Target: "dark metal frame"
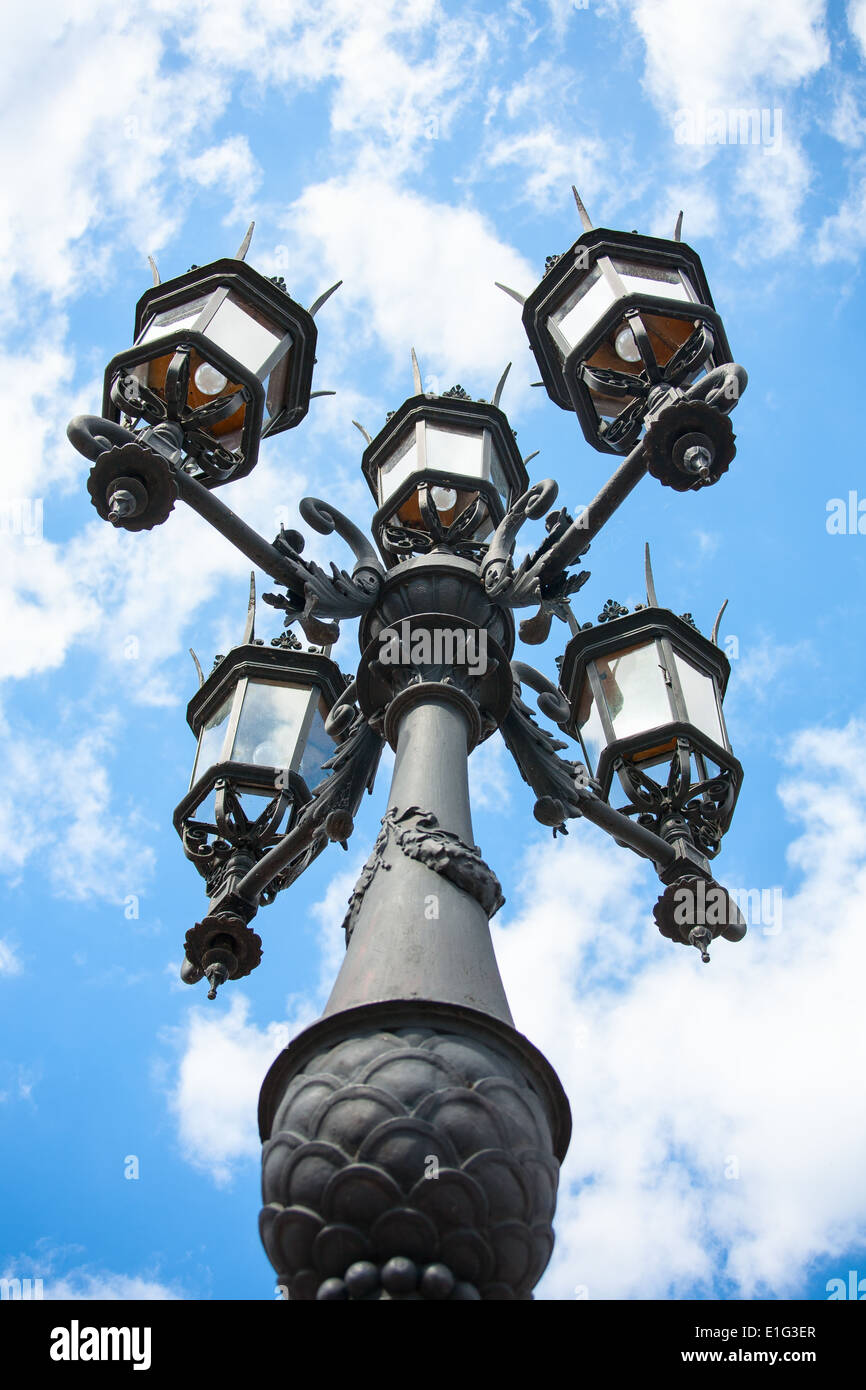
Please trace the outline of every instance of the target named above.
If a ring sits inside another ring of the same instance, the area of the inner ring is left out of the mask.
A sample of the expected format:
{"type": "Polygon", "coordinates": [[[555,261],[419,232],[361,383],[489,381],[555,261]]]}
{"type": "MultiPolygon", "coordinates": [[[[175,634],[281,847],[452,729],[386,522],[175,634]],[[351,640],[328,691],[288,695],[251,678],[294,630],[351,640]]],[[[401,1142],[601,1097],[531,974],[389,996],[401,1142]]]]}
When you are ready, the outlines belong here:
{"type": "MultiPolygon", "coordinates": [[[[389,541],[388,528],[393,523],[397,529],[409,530],[395,519],[400,508],[419,487],[456,486],[465,491],[473,489],[483,497],[492,528],[501,521],[506,510],[529,485],[528,474],[507,418],[499,408],[488,403],[452,397],[416,395],[405,401],[368,445],[362,457],[362,470],[378,507],[379,495],[378,482],[383,462],[390,456],[401,440],[411,434],[422,421],[438,426],[484,431],[498,455],[508,488],[508,495],[504,502],[492,479],[468,478],[465,474],[421,467],[377,509],[370,527],[383,553],[395,564],[400,554],[389,541]]],[[[453,539],[480,540],[478,529],[484,517],[471,518],[475,525],[460,528],[460,516],[452,525],[453,539]]],[[[431,517],[433,539],[447,540],[446,534],[436,537],[436,519],[431,517]]]]}
{"type": "MultiPolygon", "coordinates": [[[[699,948],[705,962],[714,937],[742,938],[744,921],[679,923],[677,896],[713,885],[709,864],[729,823],[743,772],[733,754],[687,723],[674,652],[713,678],[720,707],[730,668],[723,653],[677,616],[658,608],[647,560],[647,608],[597,628],[579,627],[569,603],[590,575],[568,571],[646,472],[678,491],[715,483],[734,457],[728,417],[747,381],[742,367],[722,362],[689,387],[687,380],[728,348],[695,252],[678,244],[600,231],[579,238],[597,257],[611,251],[658,264],[660,248],[685,266],[705,306],[635,296],[635,307],[704,318],[697,338],[660,371],[637,318],[634,327],[649,385],[639,408],[601,448],[634,446],[579,519],[552,508],[558,489],[550,478],[531,485],[505,414],[455,387],[446,397],[424,397],[415,360],[415,394],[398,409],[363,454],[363,471],[376,501],[379,463],[417,421],[489,431],[510,489],[504,501],[490,480],[471,480],[480,499],[445,529],[428,493],[434,482],[465,488],[466,476],[442,470],[415,473],[377,512],[372,526],[388,569],[355,523],[316,497],[300,500],[300,517],[319,534],[338,533],[354,553],[352,572],[302,559],[303,535],[285,529],[269,544],[208,489],[249,469],[255,459],[207,459],[170,419],[134,433],[117,425],[118,393],[107,393],[106,420],[85,416],[71,423],[70,439],[93,463],[88,488],[101,516],[131,530],[165,523],[176,500],[190,506],[272,578],[281,592],[263,596],[319,648],[335,642],[343,619],[359,618],[360,665],[350,682],[321,651],[301,653],[293,633],[268,648],[254,641],[254,585],[243,644],[221,660],[190,703],[187,716],[194,733],[244,677],[318,685],[330,710],[324,725],[336,748],[312,790],[296,772],[228,762],[214,763],[191,787],[174,814],[185,852],[206,880],[209,913],[186,934],[182,978],[192,985],[207,976],[211,999],[225,981],[245,978],[261,960],[261,940],[248,924],[332,842],[346,845],[362,795],[372,788],[385,739],[396,751],[388,808],[343,920],[348,950],[321,1021],[303,1034],[275,1066],[263,1093],[263,1243],[291,1299],[528,1299],[550,1256],[557,1176],[569,1129],[568,1105],[555,1074],[514,1029],[493,950],[488,921],[503,903],[501,885],[472,839],[467,760],[472,747],[498,729],[535,798],[535,819],[561,834],[570,818],[584,817],[653,865],[665,889],[653,912],[662,936],[699,948]],[[576,737],[575,695],[593,658],[645,639],[657,642],[669,676],[670,722],[607,746],[596,777],[534,718],[521,696],[521,683],[537,691],[539,711],[576,737]],[[555,616],[575,634],[565,653],[561,688],[522,662],[512,662],[515,608],[537,608],[519,627],[523,641],[544,642],[555,616]],[[666,786],[654,782],[634,759],[661,735],[674,743],[666,786]],[[513,554],[522,525],[545,517],[546,536],[517,566],[513,554]],[[416,488],[427,532],[395,524],[394,513],[416,488]],[[381,634],[403,623],[424,641],[384,653],[381,634]],[[248,819],[236,793],[245,786],[272,793],[256,820],[248,819]],[[615,770],[631,802],[619,810],[606,800],[615,770]],[[463,658],[445,654],[434,638],[464,635],[463,658]],[[193,818],[213,789],[216,825],[193,818]],[[470,636],[477,653],[484,634],[485,661],[465,660],[470,636]],[[441,1156],[441,1172],[422,1171],[430,1154],[441,1156]],[[708,758],[722,770],[707,778],[708,758]]],[[[222,262],[145,295],[136,318],[207,283],[224,290],[224,267],[248,288],[252,273],[236,262],[222,262]]],[[[575,272],[566,257],[527,303],[524,320],[538,354],[540,316],[575,272]]],[[[568,409],[565,375],[545,347],[540,356],[551,396],[568,409]]],[[[142,358],[135,350],[114,359],[108,372],[142,358]]],[[[302,355],[312,370],[312,323],[302,355]]],[[[179,402],[183,362],[173,365],[179,402]]],[[[607,316],[619,320],[628,301],[620,301],[607,316]]],[[[179,332],[178,354],[193,340],[179,332]]],[[[249,400],[262,398],[258,377],[249,400]]]]}
{"type": "MultiPolygon", "coordinates": [[[[643,311],[707,325],[709,341],[701,345],[686,370],[693,376],[703,365],[717,366],[730,361],[730,349],[720,316],[716,312],[700,258],[687,244],[597,228],[584,233],[554,265],[524,303],[523,322],[549,397],[563,409],[575,411],[587,440],[603,452],[624,453],[636,440],[640,421],[628,421],[632,428],[615,442],[604,438],[603,422],[597,413],[583,369],[586,361],[630,312],[643,311]],[[547,325],[554,312],[584,280],[601,258],[626,257],[635,263],[681,270],[690,280],[701,301],[692,302],[640,293],[623,294],[567,354],[558,346],[547,325]],[[587,252],[586,265],[580,252],[587,252]]],[[[664,370],[658,368],[648,342],[641,342],[638,328],[638,345],[644,361],[645,389],[673,379],[669,368],[686,365],[684,351],[691,339],[679,349],[664,370]]],[[[640,390],[642,373],[624,374],[636,394],[640,390]]]]}
{"type": "Polygon", "coordinates": [[[589,682],[607,744],[599,755],[595,774],[606,798],[609,794],[615,769],[620,758],[636,759],[643,749],[689,737],[699,753],[704,753],[723,768],[736,763],[728,740],[722,705],[731,669],[724,652],[670,611],[648,606],[639,611],[579,632],[568,643],[562,665],[561,683],[572,708],[567,731],[579,741],[586,757],[587,750],[577,723],[577,708],[585,677],[589,682]],[[671,721],[626,738],[617,739],[594,663],[611,652],[651,642],[661,647],[671,713],[671,721]],[[725,745],[719,745],[690,722],[674,656],[685,658],[713,681],[720,726],[725,737],[725,745]]]}
{"type": "Polygon", "coordinates": [[[317,333],[313,317],[282,290],[243,261],[225,258],[147,290],[136,305],[135,345],[113,356],[105,372],[103,415],[116,422],[125,414],[148,419],[150,424],[176,417],[184,428],[187,448],[201,461],[200,476],[204,486],[212,487],[249,473],[256,463],[260,440],[298,425],[306,414],[309,406],[317,333]],[[131,393],[123,391],[123,370],[193,348],[224,373],[229,381],[241,383],[242,391],[229,398],[182,413],[187,393],[182,364],[178,364],[175,413],[169,403],[160,414],[158,398],[145,396],[146,387],[131,393]],[[205,329],[223,302],[233,290],[242,299],[268,315],[284,332],[280,342],[257,373],[217,346],[207,337],[205,329]],[[208,295],[194,325],[171,332],[145,345],[137,340],[155,315],[208,295]],[[241,442],[236,451],[225,450],[205,429],[238,409],[241,396],[246,403],[241,442]],[[266,378],[287,352],[290,359],[281,409],[265,423],[266,378]]]}

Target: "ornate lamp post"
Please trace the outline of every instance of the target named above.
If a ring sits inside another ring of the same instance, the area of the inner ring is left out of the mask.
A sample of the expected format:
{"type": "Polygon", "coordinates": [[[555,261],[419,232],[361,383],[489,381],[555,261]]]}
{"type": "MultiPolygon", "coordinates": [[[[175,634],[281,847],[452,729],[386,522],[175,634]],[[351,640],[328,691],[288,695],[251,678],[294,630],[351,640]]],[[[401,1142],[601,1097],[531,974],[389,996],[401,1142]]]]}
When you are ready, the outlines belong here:
{"type": "Polygon", "coordinates": [[[558,1171],[571,1133],[568,1102],[550,1064],[514,1027],[493,952],[488,921],[503,903],[500,884],[473,841],[467,757],[499,730],[535,796],[535,816],[555,831],[582,814],[654,865],[665,888],[654,912],[662,933],[702,950],[716,934],[739,940],[745,929],[726,897],[724,922],[700,915],[715,884],[708,866],[730,821],[741,777],[720,713],[728,665],[716,646],[656,602],[648,566],[648,605],[630,616],[610,602],[598,627],[577,624],[569,602],[589,576],[573,569],[603,524],[647,470],[678,490],[713,484],[734,455],[728,419],[747,378],[732,362],[696,256],[688,248],[623,233],[593,232],[575,244],[588,252],[584,278],[573,281],[577,254],[527,301],[526,326],[554,400],[575,408],[594,447],[632,451],[579,519],[553,507],[557,484],[530,480],[499,400],[474,402],[459,386],[441,396],[424,395],[415,359],[415,393],[367,443],[362,466],[376,504],[372,543],[351,521],[317,498],[300,500],[303,521],[323,535],[336,531],[355,553],[351,573],[304,560],[302,535],[284,530],[269,544],[214,495],[214,487],[254,466],[260,436],[298,422],[307,407],[315,334],[310,315],[251,271],[220,262],[148,292],[138,308],[135,347],[109,364],[106,415],[73,420],[69,437],[93,463],[88,487],[99,513],[121,528],[142,530],[166,520],[177,498],[196,509],[277,584],[265,600],[284,611],[286,633],[267,648],[254,637],[254,590],[243,644],[219,662],[190,704],[188,718],[199,744],[190,788],[174,815],[185,851],[206,879],[209,912],[187,935],[183,979],[216,987],[257,967],[262,943],[249,922],[333,840],[346,841],[386,740],[397,755],[381,831],[351,896],[344,923],[347,953],[322,1016],[278,1057],[263,1084],[259,1114],[263,1148],[262,1240],[287,1297],[302,1300],[528,1300],[550,1257],[558,1171]],[[536,608],[519,626],[524,642],[542,642],[555,616],[570,626],[560,685],[514,657],[514,609],[536,608]],[[344,619],[359,619],[360,662],[354,678],[343,677],[326,653],[344,619]],[[585,762],[559,756],[565,745],[539,724],[520,696],[525,685],[537,692],[539,710],[582,746],[585,762]],[[518,567],[511,558],[521,525],[546,515],[546,537],[518,567]],[[606,379],[608,346],[627,364],[620,382],[606,379]],[[212,328],[229,304],[234,346],[212,328]],[[612,399],[626,399],[627,421],[605,410],[612,399]],[[628,802],[611,805],[614,773],[628,802]]]}

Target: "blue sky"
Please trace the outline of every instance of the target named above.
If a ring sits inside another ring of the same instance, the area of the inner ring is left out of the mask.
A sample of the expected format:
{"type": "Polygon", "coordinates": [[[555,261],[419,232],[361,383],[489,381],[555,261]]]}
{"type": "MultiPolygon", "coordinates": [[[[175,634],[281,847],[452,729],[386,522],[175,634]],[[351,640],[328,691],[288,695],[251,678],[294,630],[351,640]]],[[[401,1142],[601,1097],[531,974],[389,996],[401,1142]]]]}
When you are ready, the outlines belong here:
{"type": "MultiPolygon", "coordinates": [[[[536,478],[556,476],[565,505],[585,505],[611,468],[539,389],[516,306],[492,286],[499,279],[527,293],[579,231],[569,185],[577,183],[596,224],[670,236],[679,208],[750,386],[733,417],[739,455],[717,487],[683,497],[646,480],[592,546],[577,616],[594,620],[606,599],[641,602],[644,540],[651,540],[659,599],[709,630],[722,599],[732,665],[726,719],[747,776],[716,876],[783,905],[736,946],[719,942],[710,967],[658,936],[650,913],[658,891],[650,869],[585,824],[555,844],[531,816],[532,799],[497,736],[471,758],[475,834],[507,893],[493,935],[516,1022],[558,1067],[576,1122],[558,1207],[558,1245],[539,1298],[826,1297],[826,1281],[866,1267],[866,1133],[861,988],[866,740],[863,680],[865,533],[827,531],[834,499],[866,499],[860,428],[863,293],[860,264],[866,231],[866,0],[730,0],[723,8],[676,0],[476,4],[269,0],[149,5],[147,15],[91,0],[75,12],[55,1],[6,16],[0,235],[0,392],[7,437],[0,503],[0,740],[6,785],[0,808],[3,1191],[0,1274],[43,1277],[47,1297],[271,1298],[274,1279],[258,1240],[257,1088],[276,1050],[320,1011],[340,960],[343,907],[385,807],[389,759],[345,854],[336,846],[256,921],[266,949],[261,969],[211,1003],[177,979],[184,934],[204,910],[203,889],[170,824],[195,753],[183,710],[196,685],[189,646],[205,665],[242,635],[249,564],[181,505],[158,531],[129,536],[98,520],[85,488],[87,466],[64,438],[69,416],[99,410],[104,363],[128,343],[151,252],[166,278],[235,250],[251,218],[258,224],[248,260],[307,304],[340,276],[345,284],[320,315],[316,388],[333,388],[298,429],[266,444],[255,472],[222,495],[266,536],[296,521],[300,496],[323,495],[364,524],[372,514],[353,417],[373,433],[411,391],[410,346],[416,346],[426,387],[489,396],[506,360],[515,363],[502,401],[536,478]],[[683,137],[744,106],[767,112],[764,143],[690,143],[683,137]]],[[[552,676],[566,634],[559,624],[545,647],[519,653],[552,676]]],[[[341,542],[308,535],[309,554],[347,561],[341,542]]],[[[336,654],[348,670],[358,649],[349,623],[336,654]]],[[[279,615],[263,611],[259,635],[276,635],[279,615]]]]}

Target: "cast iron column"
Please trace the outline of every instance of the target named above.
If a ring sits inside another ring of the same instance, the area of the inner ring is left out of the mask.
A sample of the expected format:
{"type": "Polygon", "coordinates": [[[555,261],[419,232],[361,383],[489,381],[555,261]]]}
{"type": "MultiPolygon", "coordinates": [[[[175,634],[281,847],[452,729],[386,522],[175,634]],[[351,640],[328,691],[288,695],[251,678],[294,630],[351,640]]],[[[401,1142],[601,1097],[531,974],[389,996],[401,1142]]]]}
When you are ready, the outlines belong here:
{"type": "Polygon", "coordinates": [[[527,1299],[550,1258],[558,1172],[571,1133],[568,1103],[554,1071],[533,1045],[514,1029],[492,948],[488,919],[502,903],[500,884],[473,843],[468,793],[468,753],[503,718],[511,699],[512,678],[503,642],[512,647],[511,617],[487,601],[474,564],[439,555],[410,562],[388,575],[377,610],[361,627],[363,656],[357,684],[362,710],[397,749],[393,783],[380,835],[353,891],[346,920],[348,952],[322,1018],[281,1053],[265,1080],[260,1101],[260,1126],[264,1144],[262,1237],[279,1282],[290,1299],[527,1299]],[[483,635],[483,670],[430,659],[386,663],[381,657],[388,625],[407,618],[403,635],[452,633],[483,635]]]}

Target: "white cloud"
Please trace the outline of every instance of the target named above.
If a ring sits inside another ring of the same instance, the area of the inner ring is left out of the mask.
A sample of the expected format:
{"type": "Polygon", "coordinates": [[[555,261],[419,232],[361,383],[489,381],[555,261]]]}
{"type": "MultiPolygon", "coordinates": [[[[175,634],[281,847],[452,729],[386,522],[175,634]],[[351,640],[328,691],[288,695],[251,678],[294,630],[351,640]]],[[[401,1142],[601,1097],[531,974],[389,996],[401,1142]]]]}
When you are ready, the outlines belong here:
{"type": "Polygon", "coordinates": [[[201,155],[183,160],[181,167],[182,173],[196,183],[205,188],[218,188],[227,204],[231,200],[223,222],[233,222],[247,215],[255,192],[261,181],[262,173],[245,136],[235,135],[208,149],[201,155]]]}
{"type": "Polygon", "coordinates": [[[100,727],[66,743],[40,735],[20,724],[14,729],[0,719],[0,751],[9,784],[15,788],[15,801],[0,803],[0,860],[5,874],[16,878],[38,853],[46,877],[57,896],[75,900],[95,898],[120,904],[129,893],[139,891],[152,872],[155,855],[142,841],[143,825],[135,809],[122,811],[115,806],[106,760],[117,722],[105,717],[100,727]]]}
{"type": "Polygon", "coordinates": [[[47,1282],[44,1287],[44,1300],[99,1301],[170,1301],[183,1299],[188,1296],[177,1286],[162,1283],[148,1276],[130,1275],[103,1270],[92,1270],[83,1268],[70,1271],[65,1275],[47,1282]]]}
{"type": "Polygon", "coordinates": [[[258,1095],[268,1068],[289,1039],[315,1019],[316,1011],[307,1000],[296,1001],[289,1023],[271,1022],[261,1028],[249,1021],[249,1000],[243,995],[233,991],[228,1008],[191,1006],[184,1029],[173,1030],[172,1041],[180,1056],[176,1068],[177,1082],[169,1097],[169,1106],[177,1121],[179,1144],[186,1160],[209,1175],[218,1186],[230,1182],[234,1163],[259,1156],[260,1148],[256,1118],[258,1095]]]}
{"type": "Polygon", "coordinates": [[[823,126],[840,143],[851,148],[860,148],[866,138],[866,126],[855,91],[853,83],[843,81],[834,94],[833,106],[823,126]]]}
{"type": "MultiPolygon", "coordinates": [[[[866,1116],[849,1099],[860,1092],[866,1055],[859,990],[866,860],[859,828],[866,810],[866,725],[853,722],[844,730],[808,730],[793,741],[779,795],[797,830],[788,857],[803,879],[783,897],[783,930],[774,935],[753,924],[743,944],[717,942],[707,968],[695,952],[662,939],[650,916],[656,888],[646,868],[583,827],[556,850],[533,849],[524,886],[527,905],[509,925],[494,927],[495,944],[517,1026],[542,1048],[560,1073],[572,1106],[575,1133],[564,1170],[557,1222],[558,1244],[541,1296],[567,1300],[583,1284],[592,1298],[673,1298],[697,1288],[714,1297],[796,1296],[813,1261],[840,1255],[866,1237],[866,1207],[861,1179],[866,1153],[866,1116]]],[[[716,873],[725,881],[724,855],[716,873]]]]}
{"type": "MultiPolygon", "coordinates": [[[[510,756],[500,735],[495,733],[473,751],[469,764],[470,797],[472,806],[481,809],[508,812],[511,806],[511,773],[510,756]]],[[[528,805],[532,804],[532,792],[527,788],[528,805]]]]}
{"type": "Polygon", "coordinates": [[[860,164],[853,174],[850,190],[836,213],[824,219],[818,230],[815,246],[815,255],[819,263],[826,263],[835,259],[858,262],[866,239],[866,173],[860,164]]]}
{"type": "Polygon", "coordinates": [[[778,695],[781,677],[795,667],[798,678],[805,667],[815,664],[817,659],[812,643],[807,639],[788,644],[772,640],[768,635],[762,633],[751,640],[741,642],[737,658],[733,661],[731,682],[726,702],[738,715],[740,705],[744,706],[744,722],[750,729],[754,729],[754,702],[772,700],[778,695]]]}
{"type": "Polygon", "coordinates": [[[692,0],[612,0],[615,13],[627,10],[644,42],[646,54],[644,86],[663,118],[671,126],[680,163],[692,172],[723,152],[727,160],[736,160],[735,195],[746,221],[755,222],[753,234],[738,239],[738,251],[742,258],[777,255],[790,249],[800,236],[800,211],[810,183],[810,169],[801,147],[788,93],[807,83],[830,59],[823,0],[790,0],[784,7],[768,5],[761,0],[731,0],[723,7],[692,4],[692,0]],[[726,129],[733,115],[734,129],[738,129],[737,113],[752,110],[764,113],[758,144],[738,144],[735,150],[696,136],[713,111],[725,113],[726,129]]]}
{"type": "Polygon", "coordinates": [[[784,6],[768,5],[762,0],[730,0],[723,6],[694,5],[691,0],[625,0],[647,48],[646,84],[655,103],[672,117],[678,107],[715,106],[736,108],[757,98],[759,105],[773,107],[776,89],[798,85],[807,80],[829,60],[829,46],[825,28],[825,0],[789,0],[784,6]]]}
{"type": "Polygon", "coordinates": [[[331,128],[334,135],[372,139],[393,168],[415,164],[426,142],[446,135],[458,109],[467,101],[489,55],[487,30],[492,21],[451,15],[434,0],[415,0],[411,5],[395,0],[376,0],[360,9],[350,0],[326,0],[322,3],[264,3],[260,0],[220,0],[194,19],[182,42],[183,50],[208,69],[247,74],[260,88],[271,82],[291,93],[329,82],[331,128]]]}
{"type": "MultiPolygon", "coordinates": [[[[534,206],[562,204],[565,197],[570,197],[570,185],[576,184],[586,203],[593,206],[592,191],[604,186],[604,172],[608,156],[603,142],[592,136],[584,135],[567,138],[556,126],[545,124],[530,131],[521,131],[501,137],[485,152],[484,162],[489,168],[497,169],[514,166],[519,179],[516,184],[516,200],[525,201],[534,206]]],[[[578,235],[580,229],[575,217],[574,236],[578,235]]]]}
{"type": "Polygon", "coordinates": [[[6,169],[0,200],[0,262],[6,282],[16,275],[60,295],[76,290],[82,274],[99,272],[106,250],[95,251],[88,237],[96,230],[111,231],[143,254],[160,245],[179,220],[178,201],[165,196],[179,151],[188,145],[205,148],[208,128],[225,103],[226,93],[206,65],[163,67],[165,29],[152,24],[143,29],[137,15],[96,0],[71,22],[66,8],[55,1],[38,10],[19,9],[9,20],[5,36],[7,58],[2,86],[6,169]]]}
{"type": "Polygon", "coordinates": [[[866,58],[866,0],[850,0],[847,13],[849,28],[856,39],[862,54],[866,58]]]}
{"type": "MultiPolygon", "coordinates": [[[[333,309],[335,317],[351,315],[354,332],[345,338],[357,353],[360,338],[372,334],[410,385],[409,349],[416,346],[426,389],[445,389],[460,380],[470,393],[489,397],[507,360],[514,360],[506,408],[513,410],[516,390],[526,392],[531,376],[519,311],[493,284],[498,279],[528,291],[538,278],[535,270],[498,236],[486,217],[477,208],[436,203],[375,174],[360,172],[307,187],[291,211],[291,228],[298,247],[317,247],[321,278],[342,276],[346,282],[333,309]]],[[[380,424],[367,420],[367,428],[374,434],[380,424]]]]}
{"type": "Polygon", "coordinates": [[[17,948],[7,939],[0,939],[0,977],[17,975],[23,972],[23,965],[17,952],[17,948]]]}
{"type": "Polygon", "coordinates": [[[35,1297],[41,1280],[41,1297],[46,1301],[80,1301],[179,1300],[190,1296],[175,1282],[167,1283],[160,1280],[158,1269],[131,1275],[91,1265],[72,1266],[61,1273],[56,1272],[75,1254],[80,1253],[81,1247],[51,1249],[45,1241],[38,1243],[38,1253],[23,1255],[14,1260],[6,1260],[0,1279],[30,1281],[30,1296],[35,1297]]]}

